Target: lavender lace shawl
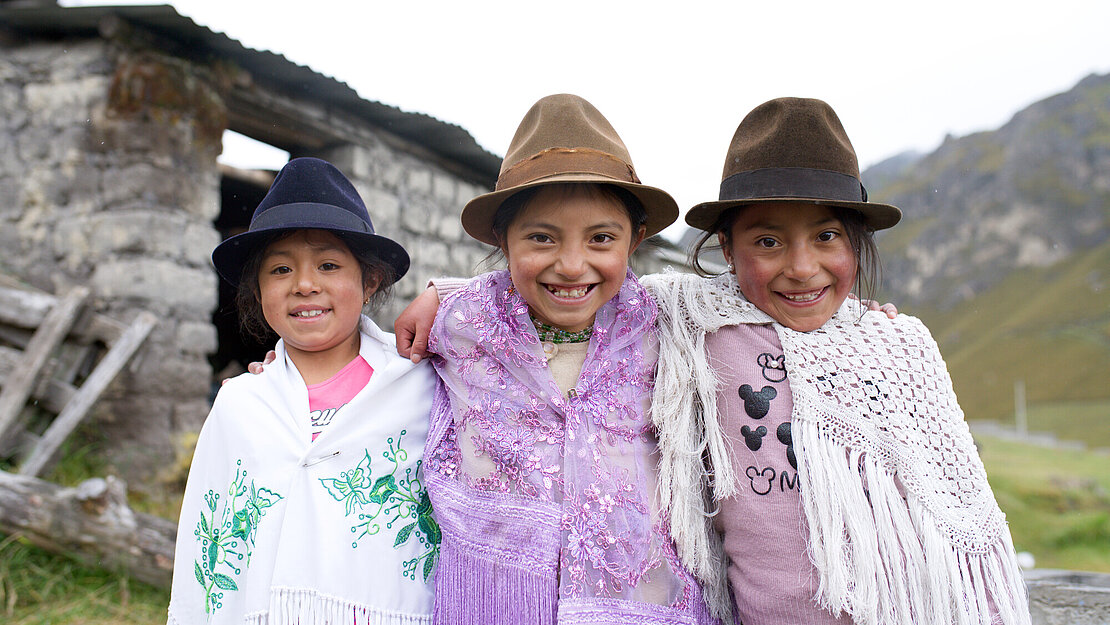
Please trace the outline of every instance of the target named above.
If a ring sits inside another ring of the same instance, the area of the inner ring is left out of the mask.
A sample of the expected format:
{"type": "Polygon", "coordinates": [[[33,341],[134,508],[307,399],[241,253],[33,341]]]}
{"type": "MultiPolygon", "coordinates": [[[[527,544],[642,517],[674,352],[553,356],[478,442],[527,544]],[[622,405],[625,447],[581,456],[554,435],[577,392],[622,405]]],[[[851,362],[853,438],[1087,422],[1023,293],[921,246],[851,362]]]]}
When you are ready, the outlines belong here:
{"type": "Polygon", "coordinates": [[[436,585],[435,623],[698,623],[708,621],[699,586],[679,563],[659,512],[656,494],[655,440],[646,411],[651,394],[657,349],[653,330],[657,308],[630,271],[618,295],[598,311],[589,349],[577,385],[564,396],[552,378],[526,304],[513,287],[507,271],[476,277],[444,302],[433,327],[430,345],[442,383],[438,389],[426,451],[427,486],[444,534],[436,585]]]}

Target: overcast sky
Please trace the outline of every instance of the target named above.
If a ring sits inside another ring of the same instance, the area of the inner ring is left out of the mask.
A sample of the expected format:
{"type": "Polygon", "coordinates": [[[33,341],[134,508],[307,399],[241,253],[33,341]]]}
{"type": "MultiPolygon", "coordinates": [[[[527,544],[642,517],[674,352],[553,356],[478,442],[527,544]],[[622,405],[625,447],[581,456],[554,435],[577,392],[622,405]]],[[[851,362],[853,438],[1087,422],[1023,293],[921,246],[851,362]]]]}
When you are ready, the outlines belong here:
{"type": "MultiPolygon", "coordinates": [[[[182,14],[251,48],[269,50],[348,84],[364,97],[461,125],[492,153],[503,155],[521,117],[535,100],[550,93],[571,92],[589,99],[611,121],[628,146],[642,181],[671,191],[682,208],[716,197],[726,148],[739,121],[755,105],[778,96],[820,97],[840,114],[864,168],[905,150],[932,151],[948,133],[957,136],[1000,127],[1016,112],[1035,101],[1068,89],[1089,73],[1110,73],[1110,2],[1069,0],[1047,2],[962,0],[845,2],[828,1],[585,1],[295,0],[181,0],[170,3],[182,14]]],[[[280,166],[230,143],[224,159],[243,166],[280,166]]],[[[81,2],[63,4],[151,4],[156,2],[81,2]]]]}

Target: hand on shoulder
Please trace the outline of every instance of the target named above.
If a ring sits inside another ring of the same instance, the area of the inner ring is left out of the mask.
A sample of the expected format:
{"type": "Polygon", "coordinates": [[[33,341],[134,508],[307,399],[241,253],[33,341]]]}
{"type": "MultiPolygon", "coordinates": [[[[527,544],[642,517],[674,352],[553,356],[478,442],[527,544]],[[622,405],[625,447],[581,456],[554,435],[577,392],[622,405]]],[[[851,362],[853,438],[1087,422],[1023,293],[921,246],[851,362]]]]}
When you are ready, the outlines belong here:
{"type": "MultiPolygon", "coordinates": [[[[257,375],[262,373],[265,365],[272,363],[276,358],[276,352],[273,350],[269,350],[266,354],[262,362],[255,361],[248,364],[247,369],[249,373],[257,375]]],[[[224,378],[221,382],[221,386],[226,384],[231,378],[224,378]]]]}

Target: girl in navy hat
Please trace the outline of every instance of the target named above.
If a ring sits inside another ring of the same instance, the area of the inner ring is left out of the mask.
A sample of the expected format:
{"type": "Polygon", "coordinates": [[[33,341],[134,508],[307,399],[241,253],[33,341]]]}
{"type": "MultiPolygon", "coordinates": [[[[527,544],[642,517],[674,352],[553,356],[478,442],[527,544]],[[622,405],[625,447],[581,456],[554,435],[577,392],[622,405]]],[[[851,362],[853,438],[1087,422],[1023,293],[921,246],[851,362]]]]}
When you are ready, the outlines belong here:
{"type": "Polygon", "coordinates": [[[421,466],[435,376],[429,366],[417,365],[395,353],[394,339],[362,314],[364,306],[388,296],[389,287],[408,270],[409,256],[396,242],[376,234],[367,211],[354,186],[331,163],[304,157],[287,163],[254,213],[249,231],[222,242],[212,255],[220,276],[236,286],[241,321],[246,331],[277,333],[276,360],[259,375],[241,375],[222,387],[198,439],[180,516],[169,615],[170,623],[430,623],[433,571],[438,558],[440,535],[423,482],[421,466]]]}

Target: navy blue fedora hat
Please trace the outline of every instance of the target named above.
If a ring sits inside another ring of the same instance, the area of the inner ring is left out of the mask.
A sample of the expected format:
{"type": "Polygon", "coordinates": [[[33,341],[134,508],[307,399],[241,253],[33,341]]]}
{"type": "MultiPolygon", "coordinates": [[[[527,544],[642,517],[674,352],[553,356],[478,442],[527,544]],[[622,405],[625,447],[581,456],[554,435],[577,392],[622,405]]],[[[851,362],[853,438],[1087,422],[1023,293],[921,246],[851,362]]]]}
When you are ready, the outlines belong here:
{"type": "Polygon", "coordinates": [[[228,238],[214,249],[211,258],[219,274],[233,285],[238,285],[243,266],[257,246],[271,235],[283,231],[306,229],[327,230],[342,238],[354,252],[367,250],[394,270],[393,282],[399,279],[408,271],[410,260],[405,249],[392,240],[376,234],[365,204],[352,184],[334,165],[321,159],[307,157],[290,160],[276,176],[268,192],[254,212],[248,231],[228,238]]]}

